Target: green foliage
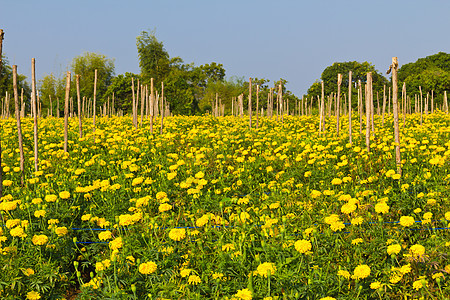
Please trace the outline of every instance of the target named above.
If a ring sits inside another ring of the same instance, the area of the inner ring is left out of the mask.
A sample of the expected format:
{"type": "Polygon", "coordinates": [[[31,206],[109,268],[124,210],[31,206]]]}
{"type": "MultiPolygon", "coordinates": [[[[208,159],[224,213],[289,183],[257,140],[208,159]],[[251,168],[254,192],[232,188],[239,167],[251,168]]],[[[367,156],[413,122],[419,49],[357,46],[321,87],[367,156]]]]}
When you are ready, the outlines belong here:
{"type": "Polygon", "coordinates": [[[155,83],[159,83],[165,79],[170,72],[170,64],[169,55],[167,51],[163,48],[163,43],[158,41],[155,35],[154,31],[150,32],[142,31],[140,35],[136,38],[136,42],[138,53],[139,59],[139,63],[141,70],[142,75],[144,79],[149,81],[151,77],[155,79],[155,83]]]}
{"type": "Polygon", "coordinates": [[[401,67],[398,72],[399,86],[400,89],[405,82],[406,84],[407,96],[413,97],[419,93],[419,86],[421,86],[422,91],[425,95],[434,91],[436,103],[442,103],[443,95],[445,90],[450,90],[450,55],[440,51],[439,53],[419,59],[415,62],[406,64],[401,67]]]}
{"type": "Polygon", "coordinates": [[[108,87],[104,95],[105,99],[109,97],[112,102],[113,95],[114,93],[115,109],[118,110],[122,110],[126,113],[127,112],[131,112],[132,108],[132,77],[135,81],[137,87],[137,79],[140,79],[140,76],[132,73],[126,72],[128,73],[118,75],[118,76],[112,78],[111,83],[108,87]]]}
{"type": "Polygon", "coordinates": [[[71,64],[72,76],[72,95],[76,95],[75,75],[80,75],[80,89],[81,97],[85,96],[87,99],[92,98],[93,100],[95,71],[97,68],[97,93],[96,97],[100,104],[104,103],[101,100],[105,101],[104,96],[108,87],[111,83],[114,73],[115,66],[114,65],[114,60],[108,58],[104,55],[90,52],[86,52],[82,55],[78,56],[73,59],[71,64]]]}
{"type": "Polygon", "coordinates": [[[65,94],[65,85],[66,83],[64,78],[57,78],[51,73],[50,75],[46,75],[41,79],[39,80],[37,89],[38,88],[40,96],[40,100],[42,103],[42,112],[46,113],[47,109],[50,108],[50,96],[51,98],[51,103],[53,115],[56,115],[57,103],[58,98],[60,102],[60,109],[62,112],[65,94]]]}
{"type": "MultiPolygon", "coordinates": [[[[359,62],[354,61],[349,62],[336,62],[327,68],[322,72],[321,79],[324,83],[324,91],[326,96],[332,93],[337,93],[337,82],[338,74],[342,74],[343,78],[342,80],[341,91],[344,93],[348,93],[349,71],[352,71],[352,86],[355,86],[360,80],[363,85],[366,81],[368,72],[372,72],[373,89],[374,93],[383,91],[383,86],[389,84],[388,80],[380,73],[375,69],[374,65],[368,62],[359,63],[359,62]]],[[[321,96],[321,82],[315,82],[308,90],[307,97],[312,97],[316,98],[321,96]]],[[[352,97],[357,97],[357,90],[353,88],[352,97]]]]}
{"type": "MultiPolygon", "coordinates": [[[[2,63],[2,67],[0,77],[0,99],[3,101],[7,91],[11,99],[10,104],[10,111],[14,111],[14,105],[13,82],[13,75],[12,68],[9,64],[7,58],[3,55],[2,63]]],[[[31,89],[30,85],[26,81],[27,77],[19,73],[18,76],[18,88],[19,98],[23,88],[24,92],[24,101],[27,102],[26,100],[29,99],[29,95],[31,94],[31,89]]],[[[28,112],[30,108],[26,108],[28,112]]]]}

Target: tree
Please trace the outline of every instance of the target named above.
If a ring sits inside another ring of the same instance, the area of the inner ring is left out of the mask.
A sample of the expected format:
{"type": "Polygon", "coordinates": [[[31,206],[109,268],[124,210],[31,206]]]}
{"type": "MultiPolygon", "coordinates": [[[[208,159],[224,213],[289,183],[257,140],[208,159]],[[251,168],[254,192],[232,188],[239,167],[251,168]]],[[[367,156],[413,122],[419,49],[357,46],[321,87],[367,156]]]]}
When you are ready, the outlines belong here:
{"type": "Polygon", "coordinates": [[[114,94],[115,108],[117,110],[122,110],[126,113],[132,111],[132,78],[134,78],[136,87],[137,85],[137,79],[140,79],[140,76],[132,73],[126,72],[128,73],[118,75],[111,80],[111,84],[108,87],[105,93],[104,98],[108,97],[112,100],[113,92],[114,94]]]}
{"type": "Polygon", "coordinates": [[[439,53],[423,58],[419,58],[416,62],[403,65],[398,71],[399,88],[406,82],[406,87],[407,95],[413,98],[415,94],[419,94],[419,87],[420,85],[424,94],[434,92],[436,103],[442,103],[444,91],[450,91],[450,54],[439,52],[439,53]]]}
{"type": "MultiPolygon", "coordinates": [[[[12,100],[13,98],[13,80],[12,69],[6,57],[3,55],[2,64],[0,79],[0,98],[2,101],[5,96],[7,91],[10,96],[12,100]]],[[[27,98],[28,100],[31,93],[31,86],[27,83],[26,79],[27,77],[19,73],[17,80],[19,94],[23,88],[24,92],[24,102],[28,104],[27,98]]],[[[13,111],[14,105],[14,99],[9,103],[10,105],[10,111],[13,111]]],[[[26,109],[29,113],[29,104],[26,109]]]]}
{"type": "Polygon", "coordinates": [[[38,88],[40,95],[40,100],[42,103],[42,112],[45,113],[47,112],[47,108],[50,108],[50,96],[52,101],[52,109],[53,115],[56,115],[57,99],[59,99],[60,103],[60,110],[62,111],[63,107],[65,92],[65,78],[57,78],[51,73],[50,75],[46,75],[41,79],[39,80],[38,84],[38,88]]]}
{"type": "Polygon", "coordinates": [[[169,60],[169,56],[168,52],[164,48],[163,43],[158,41],[155,35],[154,31],[150,32],[142,31],[140,35],[136,39],[136,43],[138,52],[139,60],[139,65],[141,69],[141,74],[144,80],[148,81],[152,78],[154,78],[155,83],[159,83],[165,80],[165,78],[169,75],[170,71],[170,67],[171,61],[169,60]]]}
{"type": "MultiPolygon", "coordinates": [[[[87,98],[93,98],[94,86],[94,78],[95,69],[97,69],[97,93],[96,98],[100,100],[97,104],[101,105],[105,100],[104,95],[113,78],[115,68],[113,59],[108,59],[105,55],[89,52],[85,52],[84,54],[76,57],[72,60],[71,67],[73,74],[73,78],[76,78],[75,75],[80,75],[80,89],[81,97],[85,96],[87,98]]],[[[76,87],[75,83],[72,83],[72,95],[76,95],[76,87]]]]}
{"type": "MultiPolygon", "coordinates": [[[[352,71],[352,85],[354,86],[360,80],[362,84],[366,82],[368,72],[372,72],[373,88],[374,93],[383,91],[383,85],[389,86],[389,81],[380,73],[379,73],[371,63],[367,62],[360,63],[355,61],[350,62],[336,62],[327,68],[322,72],[321,79],[324,83],[324,87],[325,95],[329,95],[331,93],[337,93],[337,80],[338,74],[342,74],[343,77],[342,82],[342,86],[348,87],[348,83],[349,77],[348,78],[349,71],[352,71]]],[[[317,96],[321,97],[321,83],[316,81],[308,90],[307,97],[313,97],[317,100],[317,96]]],[[[353,89],[352,99],[356,99],[357,95],[357,90],[353,89]]],[[[357,105],[356,101],[353,101],[354,105],[357,105]]]]}

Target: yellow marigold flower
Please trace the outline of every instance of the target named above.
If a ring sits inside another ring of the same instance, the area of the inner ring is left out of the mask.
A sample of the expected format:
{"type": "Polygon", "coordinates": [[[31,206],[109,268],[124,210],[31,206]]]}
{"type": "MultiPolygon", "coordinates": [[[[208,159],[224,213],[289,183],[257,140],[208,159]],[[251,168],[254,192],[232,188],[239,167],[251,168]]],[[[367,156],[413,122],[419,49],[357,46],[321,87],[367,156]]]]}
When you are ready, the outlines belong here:
{"type": "Polygon", "coordinates": [[[384,202],[380,202],[375,205],[375,211],[378,213],[385,214],[389,212],[389,207],[386,203],[386,202],[382,201],[384,202]]]}
{"type": "Polygon", "coordinates": [[[238,290],[234,297],[237,297],[238,299],[245,300],[252,300],[252,293],[249,289],[245,288],[247,289],[238,290]]]}
{"type": "Polygon", "coordinates": [[[186,230],[183,228],[173,228],[175,229],[171,229],[169,233],[169,238],[176,241],[180,241],[186,237],[186,230]]]}
{"type": "Polygon", "coordinates": [[[14,227],[14,228],[10,230],[10,235],[14,237],[20,237],[25,238],[27,235],[24,231],[22,227],[18,226],[20,227],[14,227]]]}
{"type": "Polygon", "coordinates": [[[320,197],[322,194],[321,192],[316,190],[312,190],[311,193],[311,198],[315,199],[316,198],[320,197]]]}
{"type": "Polygon", "coordinates": [[[212,274],[212,278],[215,279],[220,279],[224,277],[224,274],[223,273],[219,273],[215,272],[212,274]]]}
{"type": "Polygon", "coordinates": [[[269,206],[270,209],[276,209],[280,207],[280,203],[278,202],[274,202],[276,203],[271,203],[269,206]]]}
{"type": "Polygon", "coordinates": [[[141,274],[145,274],[145,275],[153,273],[157,270],[157,265],[155,262],[151,261],[150,262],[142,263],[139,266],[139,271],[141,274]]]}
{"type": "Polygon", "coordinates": [[[305,253],[311,251],[312,247],[312,245],[310,241],[302,239],[295,242],[294,245],[295,249],[300,253],[305,253]]]}
{"type": "Polygon", "coordinates": [[[402,274],[406,274],[410,272],[411,272],[412,269],[410,264],[406,264],[408,265],[405,265],[398,269],[402,274]]]}
{"type": "Polygon", "coordinates": [[[169,172],[171,173],[167,173],[167,179],[170,180],[171,180],[177,176],[177,172],[169,172]]]}
{"type": "Polygon", "coordinates": [[[82,216],[81,219],[83,221],[89,221],[90,220],[92,215],[90,214],[86,214],[82,216]]]}
{"type": "Polygon", "coordinates": [[[395,171],[391,169],[392,170],[388,170],[385,174],[385,176],[389,178],[390,177],[394,175],[395,173],[395,171]]]}
{"type": "Polygon", "coordinates": [[[125,226],[132,225],[134,223],[133,218],[133,216],[129,214],[119,215],[119,225],[121,226],[125,226]]]}
{"type": "Polygon", "coordinates": [[[342,184],[342,180],[339,178],[334,178],[331,182],[332,185],[338,185],[342,184]]]}
{"type": "Polygon", "coordinates": [[[57,196],[52,194],[50,195],[46,195],[44,199],[46,202],[55,202],[57,200],[57,196]]]}
{"type": "Polygon", "coordinates": [[[276,270],[277,270],[275,264],[267,262],[265,263],[263,263],[258,266],[256,271],[259,275],[263,277],[267,277],[269,272],[271,276],[275,274],[276,270]]]}
{"type": "Polygon", "coordinates": [[[68,232],[67,228],[63,226],[64,227],[56,227],[55,232],[59,237],[66,235],[68,232]]]}
{"type": "Polygon", "coordinates": [[[372,282],[370,285],[370,288],[374,290],[380,289],[379,288],[383,285],[378,281],[374,281],[376,282],[372,282]]]}
{"type": "MultiPolygon", "coordinates": [[[[419,289],[423,288],[424,284],[423,286],[423,281],[424,280],[420,279],[413,282],[413,288],[416,290],[421,290],[419,289]]],[[[425,281],[426,285],[428,284],[425,281]]]]}
{"type": "Polygon", "coordinates": [[[12,227],[19,226],[21,222],[21,220],[20,219],[10,219],[6,221],[6,227],[9,229],[14,228],[12,227]]]}
{"type": "Polygon", "coordinates": [[[158,192],[156,195],[156,199],[159,200],[166,198],[167,198],[167,194],[164,192],[158,192]]]}
{"type": "Polygon", "coordinates": [[[339,270],[337,274],[339,276],[341,276],[347,279],[349,279],[351,275],[350,274],[348,271],[344,270],[339,270]]]}
{"type": "Polygon", "coordinates": [[[180,270],[180,276],[184,278],[185,277],[189,276],[192,271],[192,269],[184,269],[180,270]]]}
{"type": "Polygon", "coordinates": [[[401,175],[399,174],[395,174],[391,176],[393,178],[391,179],[397,180],[401,178],[401,175]]]}
{"type": "Polygon", "coordinates": [[[209,214],[206,214],[204,215],[198,219],[196,221],[196,226],[201,227],[208,223],[210,216],[209,214]]]}
{"type": "Polygon", "coordinates": [[[48,237],[45,235],[34,235],[32,239],[32,243],[35,245],[43,245],[47,243],[48,241],[48,237]]]}
{"type": "Polygon", "coordinates": [[[437,272],[439,273],[436,273],[432,275],[432,279],[436,279],[439,278],[444,277],[443,273],[441,272],[437,272]]]}
{"type": "Polygon", "coordinates": [[[35,271],[33,269],[29,268],[21,270],[23,271],[24,275],[29,276],[34,275],[35,273],[35,271]]]}
{"type": "Polygon", "coordinates": [[[345,224],[343,222],[339,221],[335,222],[330,225],[331,230],[335,232],[338,231],[340,231],[345,228],[345,224]]]}
{"type": "Polygon", "coordinates": [[[445,213],[445,218],[446,220],[450,221],[450,211],[449,211],[445,213]]]}
{"type": "Polygon", "coordinates": [[[188,284],[196,285],[200,283],[201,283],[201,278],[199,276],[195,275],[190,275],[188,279],[188,284]]]}
{"type": "Polygon", "coordinates": [[[403,225],[401,226],[407,227],[412,226],[415,222],[413,217],[409,216],[404,216],[400,217],[400,225],[403,225]]]}
{"type": "Polygon", "coordinates": [[[7,187],[12,185],[13,182],[10,180],[3,180],[3,186],[7,187]]]}
{"type": "Polygon", "coordinates": [[[38,204],[42,203],[42,199],[40,198],[35,198],[33,199],[32,200],[32,204],[38,204]]]}
{"type": "Polygon", "coordinates": [[[132,186],[140,185],[144,180],[144,178],[142,177],[136,177],[138,178],[134,178],[132,181],[132,186]]]}
{"type": "Polygon", "coordinates": [[[68,199],[70,196],[70,192],[66,191],[63,191],[59,193],[59,197],[62,199],[68,199]]]}
{"type": "Polygon", "coordinates": [[[46,213],[46,211],[44,210],[38,210],[34,212],[34,216],[38,218],[41,217],[45,217],[46,213]]]}
{"type": "Polygon", "coordinates": [[[394,245],[389,245],[387,248],[387,253],[390,255],[394,254],[398,254],[401,250],[401,245],[397,244],[392,244],[394,245]]]}
{"type": "Polygon", "coordinates": [[[419,257],[424,255],[425,253],[425,247],[421,245],[417,244],[416,244],[412,246],[411,246],[409,250],[410,254],[414,257],[419,257]]]}
{"type": "Polygon", "coordinates": [[[109,242],[109,245],[110,249],[115,250],[121,248],[123,245],[123,241],[122,237],[118,237],[113,240],[109,242]]]}
{"type": "Polygon", "coordinates": [[[27,300],[36,300],[41,299],[41,297],[39,293],[40,292],[33,291],[31,291],[27,293],[27,300]]]}
{"type": "Polygon", "coordinates": [[[348,202],[350,203],[345,203],[341,208],[341,212],[345,214],[349,214],[355,211],[357,207],[354,203],[348,202]]]}
{"type": "Polygon", "coordinates": [[[161,212],[165,212],[168,211],[172,209],[172,205],[171,205],[167,203],[163,203],[161,204],[160,204],[158,209],[160,213],[161,212]]]}
{"type": "MultiPolygon", "coordinates": [[[[328,297],[323,297],[318,300],[337,300],[333,297],[327,296],[328,297]]],[[[360,148],[358,147],[357,147],[355,148],[360,148]]]]}
{"type": "Polygon", "coordinates": [[[222,251],[226,251],[226,252],[230,251],[235,250],[235,246],[233,244],[229,243],[228,244],[222,245],[222,251]]]}
{"type": "Polygon", "coordinates": [[[363,242],[363,239],[361,238],[356,238],[358,239],[353,239],[352,241],[352,245],[357,245],[363,242]]]}
{"type": "Polygon", "coordinates": [[[336,222],[339,221],[339,216],[335,214],[333,214],[329,216],[324,218],[324,222],[327,224],[331,225],[331,224],[336,222]]]}
{"type": "Polygon", "coordinates": [[[352,279],[362,279],[367,278],[370,274],[371,270],[369,266],[367,265],[358,265],[354,270],[354,274],[352,275],[352,279]]]}
{"type": "Polygon", "coordinates": [[[363,217],[359,217],[361,216],[353,218],[351,220],[351,224],[354,225],[360,225],[362,224],[364,220],[363,217]]]}

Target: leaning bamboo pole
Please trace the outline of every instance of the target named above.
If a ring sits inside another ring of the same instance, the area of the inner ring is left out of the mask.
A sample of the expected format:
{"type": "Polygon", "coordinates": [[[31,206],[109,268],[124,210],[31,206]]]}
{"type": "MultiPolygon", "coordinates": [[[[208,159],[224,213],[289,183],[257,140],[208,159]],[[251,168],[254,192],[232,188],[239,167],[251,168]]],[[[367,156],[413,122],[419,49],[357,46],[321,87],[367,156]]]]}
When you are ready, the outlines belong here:
{"type": "Polygon", "coordinates": [[[383,99],[382,116],[382,125],[384,128],[384,120],[386,105],[386,87],[384,84],[383,91],[383,99]]]}
{"type": "Polygon", "coordinates": [[[154,107],[154,87],[153,78],[151,78],[150,96],[150,133],[153,134],[153,125],[154,107]]]}
{"type": "Polygon", "coordinates": [[[420,113],[420,125],[422,125],[423,121],[423,109],[422,111],[423,103],[423,96],[421,86],[419,86],[420,96],[420,101],[419,105],[420,113]]]}
{"type": "Polygon", "coordinates": [[[447,91],[444,91],[444,109],[446,114],[448,114],[448,108],[447,95],[447,91]]]}
{"type": "Polygon", "coordinates": [[[19,146],[20,160],[21,182],[22,187],[24,183],[24,159],[23,144],[22,133],[20,116],[19,107],[19,98],[17,88],[17,65],[13,65],[13,86],[14,92],[15,110],[15,114],[17,123],[18,137],[19,146]]]}
{"type": "Polygon", "coordinates": [[[359,80],[358,83],[358,107],[359,121],[360,133],[360,137],[362,134],[362,110],[363,112],[362,103],[362,87],[361,80],[359,80]]]}
{"type": "Polygon", "coordinates": [[[256,127],[258,130],[259,124],[258,112],[259,110],[259,85],[257,85],[256,90],[256,127]]]}
{"type": "Polygon", "coordinates": [[[37,116],[36,111],[37,113],[36,103],[37,105],[36,96],[36,86],[35,65],[35,58],[32,58],[32,92],[31,99],[32,111],[34,122],[34,160],[35,170],[37,173],[38,169],[38,127],[37,116]]]}
{"type": "MultiPolygon", "coordinates": [[[[65,102],[64,109],[64,152],[68,152],[68,127],[69,107],[70,88],[71,78],[71,74],[68,70],[67,72],[66,79],[65,102]]],[[[94,100],[95,98],[95,93],[94,95],[94,100]]]]}
{"type": "Polygon", "coordinates": [[[141,110],[140,127],[142,128],[144,113],[145,94],[144,86],[142,84],[141,86],[141,110]]]}

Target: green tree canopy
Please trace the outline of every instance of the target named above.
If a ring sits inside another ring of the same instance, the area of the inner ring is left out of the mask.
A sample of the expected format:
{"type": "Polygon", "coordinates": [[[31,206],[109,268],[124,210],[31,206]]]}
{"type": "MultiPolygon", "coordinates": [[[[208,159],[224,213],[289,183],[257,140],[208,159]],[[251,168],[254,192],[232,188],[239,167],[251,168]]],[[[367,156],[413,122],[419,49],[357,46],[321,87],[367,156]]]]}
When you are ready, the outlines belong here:
{"type": "Polygon", "coordinates": [[[94,87],[95,69],[97,69],[97,99],[100,100],[98,104],[102,104],[102,99],[104,102],[104,95],[113,78],[115,68],[113,59],[108,59],[105,55],[89,52],[85,52],[85,53],[73,59],[71,65],[73,83],[72,86],[72,95],[76,95],[75,75],[80,75],[80,89],[81,97],[85,96],[87,98],[93,98],[94,87]]]}
{"type": "MultiPolygon", "coordinates": [[[[6,95],[7,91],[11,98],[10,105],[10,111],[14,108],[13,79],[13,75],[12,68],[9,64],[7,58],[3,55],[2,62],[2,67],[0,77],[0,99],[3,99],[6,95]]],[[[27,77],[19,73],[18,76],[18,92],[20,97],[22,88],[24,91],[24,100],[30,99],[31,91],[31,86],[27,83],[26,79],[27,77]]],[[[26,109],[29,113],[29,104],[26,109]]]]}
{"type": "Polygon", "coordinates": [[[128,72],[124,74],[120,74],[117,76],[112,78],[111,83],[108,87],[105,93],[104,98],[108,97],[112,100],[113,94],[114,92],[115,110],[122,110],[126,113],[132,111],[132,77],[135,81],[135,87],[137,87],[137,79],[140,79],[140,76],[132,73],[128,72]]]}
{"type": "Polygon", "coordinates": [[[64,101],[65,93],[65,78],[57,78],[51,73],[50,75],[46,75],[38,81],[38,85],[37,87],[39,91],[40,95],[40,100],[42,103],[42,111],[46,113],[46,109],[50,107],[50,96],[52,101],[52,111],[55,112],[57,107],[57,101],[59,98],[60,104],[60,110],[62,110],[64,101]]]}
{"type": "MultiPolygon", "coordinates": [[[[341,88],[344,93],[348,93],[349,71],[352,71],[352,87],[361,79],[361,83],[365,83],[367,78],[367,73],[372,72],[373,89],[374,93],[383,91],[383,86],[389,84],[389,81],[379,72],[375,68],[371,63],[367,62],[360,63],[355,61],[351,61],[349,62],[336,62],[327,68],[322,72],[321,79],[324,83],[324,90],[326,95],[337,92],[337,82],[338,74],[342,74],[343,78],[341,88]]],[[[308,89],[307,97],[312,97],[316,98],[321,96],[321,83],[317,81],[308,89]]],[[[355,88],[352,94],[352,98],[354,93],[355,97],[357,92],[355,88]]]]}
{"type": "Polygon", "coordinates": [[[439,52],[439,53],[423,58],[419,58],[416,62],[403,65],[398,71],[399,87],[401,90],[401,86],[406,82],[406,87],[407,95],[414,98],[414,94],[419,94],[419,86],[421,86],[423,94],[434,92],[435,98],[440,102],[442,101],[444,92],[450,90],[450,54],[439,52]]]}
{"type": "MultiPolygon", "coordinates": [[[[141,74],[144,80],[148,81],[153,77],[155,82],[159,83],[165,79],[169,75],[171,62],[169,58],[169,54],[164,48],[163,43],[158,41],[153,30],[153,32],[142,31],[140,35],[136,39],[136,43],[138,52],[139,60],[139,65],[141,69],[141,74]]],[[[176,63],[179,61],[174,61],[172,63],[176,63]]]]}

